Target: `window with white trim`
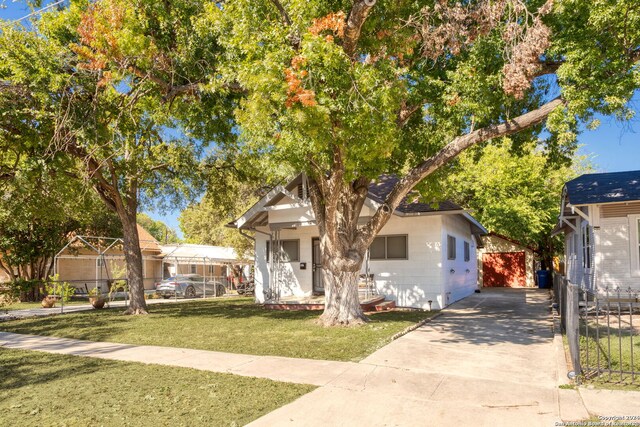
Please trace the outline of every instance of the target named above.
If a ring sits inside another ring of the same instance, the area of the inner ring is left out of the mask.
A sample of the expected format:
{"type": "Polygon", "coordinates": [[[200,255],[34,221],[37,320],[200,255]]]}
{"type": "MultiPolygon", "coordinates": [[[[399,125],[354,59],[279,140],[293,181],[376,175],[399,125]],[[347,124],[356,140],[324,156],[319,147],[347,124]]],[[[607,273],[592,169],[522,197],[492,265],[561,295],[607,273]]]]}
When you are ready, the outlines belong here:
{"type": "MultiPolygon", "coordinates": [[[[280,240],[278,245],[282,255],[282,261],[287,262],[296,262],[300,260],[299,251],[299,240],[295,240],[280,240]]],[[[269,261],[271,254],[270,245],[270,241],[266,241],[267,257],[267,261],[269,261]]]]}
{"type": "Polygon", "coordinates": [[[448,260],[455,260],[456,258],[456,238],[452,236],[448,235],[447,236],[447,256],[448,260]]]}
{"type": "Polygon", "coordinates": [[[629,215],[629,225],[630,231],[629,235],[630,247],[630,272],[633,277],[640,277],[640,215],[637,214],[633,215],[629,215]]]}
{"type": "Polygon", "coordinates": [[[190,267],[191,274],[196,274],[197,272],[197,265],[195,264],[191,264],[190,267]]]}
{"type": "Polygon", "coordinates": [[[369,254],[371,260],[408,260],[408,239],[407,235],[389,235],[387,236],[379,236],[374,239],[369,249],[370,253],[369,254]]]}
{"type": "Polygon", "coordinates": [[[582,265],[583,269],[591,269],[591,261],[592,249],[591,245],[592,241],[591,234],[591,229],[586,222],[581,228],[582,242],[582,265]]]}
{"type": "Polygon", "coordinates": [[[470,244],[468,241],[464,241],[464,261],[466,262],[470,261],[470,244]]]}

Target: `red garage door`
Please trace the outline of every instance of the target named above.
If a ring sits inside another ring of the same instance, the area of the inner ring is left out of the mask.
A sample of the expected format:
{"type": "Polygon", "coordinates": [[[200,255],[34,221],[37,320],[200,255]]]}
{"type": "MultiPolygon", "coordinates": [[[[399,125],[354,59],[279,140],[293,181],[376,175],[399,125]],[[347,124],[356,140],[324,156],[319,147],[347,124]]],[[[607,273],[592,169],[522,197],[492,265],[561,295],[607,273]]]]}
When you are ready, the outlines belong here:
{"type": "Polygon", "coordinates": [[[485,253],[482,258],[483,266],[483,285],[486,287],[522,287],[526,286],[525,252],[502,252],[500,253],[485,253]]]}

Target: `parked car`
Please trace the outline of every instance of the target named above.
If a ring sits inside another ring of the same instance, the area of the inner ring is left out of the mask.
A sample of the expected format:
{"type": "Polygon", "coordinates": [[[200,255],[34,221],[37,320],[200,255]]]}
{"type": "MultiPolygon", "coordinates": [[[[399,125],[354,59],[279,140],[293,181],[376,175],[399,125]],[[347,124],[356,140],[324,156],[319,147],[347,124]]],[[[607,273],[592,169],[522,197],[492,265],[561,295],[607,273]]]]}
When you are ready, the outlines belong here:
{"type": "Polygon", "coordinates": [[[187,274],[183,275],[177,275],[164,280],[159,283],[156,288],[156,293],[165,298],[175,297],[192,298],[200,296],[221,296],[225,294],[226,290],[225,286],[221,283],[217,281],[209,279],[207,280],[202,276],[195,274],[187,274]]]}

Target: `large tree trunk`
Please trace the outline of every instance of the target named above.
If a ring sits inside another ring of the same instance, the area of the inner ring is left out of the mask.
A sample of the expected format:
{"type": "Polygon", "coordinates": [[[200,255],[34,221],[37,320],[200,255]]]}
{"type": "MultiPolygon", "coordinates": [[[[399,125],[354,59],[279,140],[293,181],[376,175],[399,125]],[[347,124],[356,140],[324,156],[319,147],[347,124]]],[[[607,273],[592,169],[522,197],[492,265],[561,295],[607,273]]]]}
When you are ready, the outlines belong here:
{"type": "MultiPolygon", "coordinates": [[[[358,293],[358,279],[370,240],[361,233],[358,227],[358,220],[367,193],[368,179],[359,179],[346,186],[340,174],[327,178],[309,179],[310,195],[319,231],[323,270],[323,280],[325,292],[325,309],[319,320],[326,326],[341,325],[345,326],[360,325],[368,321],[361,308],[358,293]]],[[[336,153],[336,157],[340,157],[340,153],[336,153]]]]}
{"type": "MultiPolygon", "coordinates": [[[[347,326],[363,324],[368,321],[361,308],[358,293],[358,280],[360,267],[355,272],[353,267],[346,269],[340,269],[338,263],[332,262],[334,259],[330,253],[328,254],[323,254],[323,268],[325,295],[325,309],[320,318],[321,323],[326,326],[344,325],[347,326]]],[[[363,263],[360,261],[359,266],[363,263]]],[[[361,260],[365,257],[361,256],[361,260]]]]}
{"type": "Polygon", "coordinates": [[[131,212],[118,212],[123,226],[123,247],[127,270],[127,276],[130,293],[130,305],[124,314],[147,314],[147,305],[144,297],[143,264],[142,253],[140,247],[136,219],[136,211],[131,212]]]}

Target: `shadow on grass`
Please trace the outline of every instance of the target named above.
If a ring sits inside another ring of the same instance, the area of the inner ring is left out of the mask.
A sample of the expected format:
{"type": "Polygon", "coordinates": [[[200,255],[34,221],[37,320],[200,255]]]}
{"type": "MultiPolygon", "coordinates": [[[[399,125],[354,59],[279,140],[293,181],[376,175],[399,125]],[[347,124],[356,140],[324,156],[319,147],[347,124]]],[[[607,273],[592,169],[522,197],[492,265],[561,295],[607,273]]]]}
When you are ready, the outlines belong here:
{"type": "Polygon", "coordinates": [[[33,386],[61,379],[68,379],[87,374],[91,374],[108,368],[117,366],[117,362],[76,357],[68,357],[57,355],[48,355],[44,357],[33,357],[25,358],[25,353],[0,349],[0,384],[0,389],[5,390],[17,389],[29,386],[33,386]],[[38,371],[38,375],[33,374],[38,371]]]}
{"type": "MultiPolygon", "coordinates": [[[[124,316],[122,307],[73,313],[45,318],[22,319],[0,323],[0,331],[27,334],[66,337],[94,341],[106,341],[129,334],[138,334],[142,329],[149,336],[156,334],[179,334],[182,329],[186,335],[191,332],[184,329],[199,329],[204,323],[216,327],[225,324],[229,334],[256,331],[268,324],[271,328],[289,329],[311,328],[321,331],[326,328],[313,324],[322,311],[290,311],[268,310],[248,299],[221,299],[213,300],[161,304],[150,306],[150,314],[146,316],[124,316]]],[[[426,312],[414,311],[388,311],[369,315],[372,327],[381,324],[399,322],[417,322],[432,315],[426,312]]]]}

